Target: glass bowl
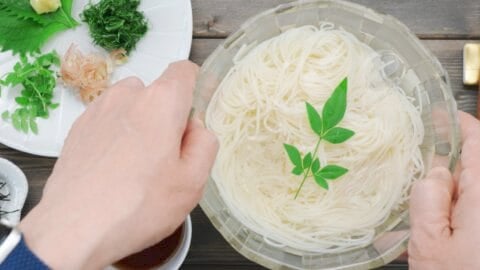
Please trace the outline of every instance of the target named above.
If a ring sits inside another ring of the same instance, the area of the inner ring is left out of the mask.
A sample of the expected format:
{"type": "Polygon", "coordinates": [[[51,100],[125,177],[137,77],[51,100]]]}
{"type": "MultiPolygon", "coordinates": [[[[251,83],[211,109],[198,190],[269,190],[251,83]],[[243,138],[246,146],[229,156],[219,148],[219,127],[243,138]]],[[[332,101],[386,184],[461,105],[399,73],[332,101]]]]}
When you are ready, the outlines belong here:
{"type": "MultiPolygon", "coordinates": [[[[381,14],[360,5],[347,2],[331,0],[305,0],[281,5],[256,15],[243,24],[238,31],[229,36],[208,58],[202,66],[194,98],[194,110],[202,118],[213,94],[224,77],[233,65],[233,59],[239,59],[248,53],[255,45],[280,34],[288,29],[305,25],[317,25],[328,22],[353,34],[361,41],[367,44],[380,54],[383,60],[390,63],[384,70],[385,75],[403,88],[407,94],[413,98],[415,105],[422,109],[422,118],[426,132],[421,149],[426,169],[436,166],[443,166],[453,170],[459,155],[460,140],[455,101],[452,94],[448,75],[439,62],[405,26],[393,17],[381,14]]],[[[368,246],[345,252],[329,254],[306,252],[274,243],[243,224],[235,217],[225,203],[214,181],[210,179],[200,205],[212,223],[233,248],[249,259],[259,264],[272,269],[365,269],[379,267],[392,261],[406,250],[409,237],[408,205],[397,211],[392,212],[387,220],[378,228],[373,242],[368,246]]]]}

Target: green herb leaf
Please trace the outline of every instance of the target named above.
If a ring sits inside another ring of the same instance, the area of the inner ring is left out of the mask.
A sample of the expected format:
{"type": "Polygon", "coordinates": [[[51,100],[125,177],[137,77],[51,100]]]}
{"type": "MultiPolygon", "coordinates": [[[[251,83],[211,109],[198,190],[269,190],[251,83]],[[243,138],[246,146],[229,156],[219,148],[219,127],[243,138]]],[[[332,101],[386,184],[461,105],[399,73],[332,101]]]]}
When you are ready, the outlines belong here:
{"type": "Polygon", "coordinates": [[[312,173],[315,174],[320,170],[320,163],[318,158],[316,158],[313,163],[311,169],[312,173]]]}
{"type": "Polygon", "coordinates": [[[303,168],[302,164],[302,160],[300,152],[296,147],[288,144],[284,144],[284,147],[287,153],[289,158],[296,168],[297,167],[303,168]]]}
{"type": "Polygon", "coordinates": [[[29,129],[29,127],[28,122],[26,118],[22,116],[20,116],[20,121],[21,131],[25,132],[23,133],[28,133],[29,129]]]}
{"type": "Polygon", "coordinates": [[[323,128],[324,132],[325,132],[334,127],[343,119],[346,110],[348,79],[344,78],[334,91],[330,97],[326,102],[323,108],[322,114],[323,124],[323,128]]]}
{"type": "Polygon", "coordinates": [[[299,176],[297,175],[302,175],[304,170],[302,167],[294,167],[292,171],[292,174],[296,175],[299,176]]]}
{"type": "Polygon", "coordinates": [[[329,189],[329,186],[326,180],[320,176],[318,175],[314,175],[315,182],[321,187],[327,190],[329,189]]]}
{"type": "MultiPolygon", "coordinates": [[[[58,103],[52,103],[54,89],[56,85],[56,74],[48,68],[53,65],[58,65],[59,61],[57,54],[53,52],[48,54],[40,55],[31,64],[25,56],[20,56],[20,61],[15,66],[14,70],[7,75],[5,81],[0,80],[0,84],[13,87],[20,85],[24,87],[20,91],[20,95],[15,98],[18,108],[11,114],[12,125],[18,130],[27,133],[31,130],[34,134],[38,134],[38,127],[35,121],[37,117],[42,117],[47,118],[49,114],[49,110],[58,107],[58,103]]],[[[3,115],[8,116],[8,111],[3,115]]]]}
{"type": "Polygon", "coordinates": [[[346,111],[347,101],[347,94],[348,80],[346,77],[336,88],[326,102],[323,108],[321,117],[318,112],[310,103],[306,102],[306,110],[310,126],[314,133],[318,135],[318,140],[313,152],[308,152],[302,160],[301,155],[298,149],[292,145],[284,144],[284,146],[290,159],[294,165],[292,172],[295,175],[303,175],[303,178],[295,194],[295,199],[297,198],[307,178],[312,176],[318,185],[327,190],[329,189],[329,185],[327,181],[336,179],[347,173],[348,169],[335,165],[327,165],[321,169],[319,158],[312,159],[317,156],[320,144],[323,139],[333,144],[343,143],[354,135],[354,131],[344,128],[336,127],[344,117],[346,111]]]}
{"type": "Polygon", "coordinates": [[[2,118],[5,122],[6,121],[10,118],[10,115],[9,111],[4,111],[2,114],[2,118]]]}
{"type": "Polygon", "coordinates": [[[29,99],[25,97],[22,96],[20,97],[15,98],[16,103],[20,105],[28,105],[29,101],[29,99]]]}
{"type": "Polygon", "coordinates": [[[61,7],[57,11],[49,13],[43,14],[37,14],[32,8],[29,0],[0,0],[0,9],[4,9],[9,12],[10,16],[15,17],[21,20],[31,20],[35,22],[44,26],[54,23],[59,23],[63,24],[69,28],[76,26],[79,23],[75,21],[71,15],[72,0],[61,0],[61,7]]]}
{"type": "Polygon", "coordinates": [[[2,51],[12,50],[13,53],[21,53],[23,54],[31,52],[38,52],[48,39],[58,32],[68,29],[67,27],[59,23],[52,23],[47,26],[43,26],[31,20],[18,20],[18,18],[12,17],[4,10],[0,10],[0,47],[2,51]]]}
{"type": "Polygon", "coordinates": [[[351,138],[355,133],[354,131],[347,129],[339,127],[335,127],[335,128],[330,129],[323,137],[325,140],[333,144],[337,144],[342,143],[351,138]]]}
{"type": "Polygon", "coordinates": [[[31,131],[35,134],[38,134],[38,128],[37,123],[36,123],[34,118],[30,118],[29,123],[31,131]]]}
{"type": "Polygon", "coordinates": [[[41,47],[45,44],[47,40],[57,33],[74,27],[79,24],[71,17],[71,12],[67,10],[73,0],[62,0],[62,7],[55,12],[41,15],[38,14],[32,9],[28,0],[0,0],[0,51],[12,50],[13,54],[17,53],[24,54],[34,52],[39,52],[41,47]]]}
{"type": "Polygon", "coordinates": [[[137,10],[140,0],[100,0],[97,4],[89,3],[81,15],[83,21],[88,24],[89,30],[95,44],[99,45],[108,51],[123,49],[129,54],[135,48],[137,43],[146,33],[148,29],[148,23],[143,13],[137,10]]]}
{"type": "Polygon", "coordinates": [[[19,115],[17,113],[13,113],[11,117],[12,119],[12,125],[13,125],[15,129],[20,131],[21,129],[21,121],[19,115]]]}
{"type": "Polygon", "coordinates": [[[348,169],[335,165],[328,165],[324,167],[316,174],[319,176],[323,178],[332,180],[336,179],[340,177],[348,172],[348,169]]]}
{"type": "Polygon", "coordinates": [[[306,102],[307,115],[309,120],[310,125],[313,131],[318,135],[322,135],[322,120],[318,112],[310,103],[306,102]]]}
{"type": "Polygon", "coordinates": [[[312,155],[311,153],[307,153],[303,159],[303,168],[310,168],[310,167],[312,163],[312,155]]]}

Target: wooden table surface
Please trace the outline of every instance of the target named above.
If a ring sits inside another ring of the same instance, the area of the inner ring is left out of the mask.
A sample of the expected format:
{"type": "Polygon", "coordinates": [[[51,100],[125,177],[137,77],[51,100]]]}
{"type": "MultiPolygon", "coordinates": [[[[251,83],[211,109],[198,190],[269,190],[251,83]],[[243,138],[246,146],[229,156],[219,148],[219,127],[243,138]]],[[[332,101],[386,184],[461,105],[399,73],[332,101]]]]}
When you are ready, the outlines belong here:
{"type": "MultiPolygon", "coordinates": [[[[421,38],[426,46],[436,55],[449,73],[455,97],[461,100],[474,99],[477,94],[472,87],[464,87],[462,83],[462,48],[465,43],[473,40],[480,41],[480,0],[353,0],[381,12],[390,14],[401,20],[421,38]]],[[[234,31],[248,18],[261,11],[289,1],[285,0],[192,0],[194,28],[191,60],[201,65],[205,59],[224,38],[234,31]]],[[[193,238],[190,252],[182,269],[264,269],[249,261],[233,250],[214,228],[201,210],[197,207],[192,214],[193,226],[193,238]]],[[[41,197],[43,187],[55,163],[55,159],[38,157],[16,151],[0,144],[0,156],[11,160],[23,169],[28,179],[30,189],[23,215],[38,203],[41,197]]],[[[407,269],[406,265],[401,262],[394,262],[383,269],[407,269]]],[[[459,102],[459,108],[469,110],[473,109],[472,105],[465,107],[465,103],[459,102]]]]}

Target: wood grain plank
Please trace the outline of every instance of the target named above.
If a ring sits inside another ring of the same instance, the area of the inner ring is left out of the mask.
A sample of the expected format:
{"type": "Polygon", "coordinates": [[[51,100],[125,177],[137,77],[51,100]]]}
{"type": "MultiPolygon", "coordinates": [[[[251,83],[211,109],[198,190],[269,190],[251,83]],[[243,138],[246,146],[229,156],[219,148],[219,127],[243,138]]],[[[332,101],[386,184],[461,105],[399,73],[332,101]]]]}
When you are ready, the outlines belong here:
{"type": "Polygon", "coordinates": [[[446,41],[436,40],[423,40],[424,44],[435,54],[443,66],[447,71],[449,75],[453,92],[459,109],[468,112],[472,114],[476,114],[477,96],[479,94],[476,86],[467,86],[463,85],[463,48],[466,43],[472,41],[458,40],[450,40],[446,41]]]}
{"type": "MultiPolygon", "coordinates": [[[[353,0],[352,2],[359,3],[382,13],[390,14],[404,23],[420,37],[431,39],[471,39],[480,37],[480,1],[476,0],[382,0],[353,0]]],[[[283,3],[292,2],[290,0],[192,0],[194,18],[194,37],[222,38],[239,28],[242,23],[255,14],[283,3]]]]}

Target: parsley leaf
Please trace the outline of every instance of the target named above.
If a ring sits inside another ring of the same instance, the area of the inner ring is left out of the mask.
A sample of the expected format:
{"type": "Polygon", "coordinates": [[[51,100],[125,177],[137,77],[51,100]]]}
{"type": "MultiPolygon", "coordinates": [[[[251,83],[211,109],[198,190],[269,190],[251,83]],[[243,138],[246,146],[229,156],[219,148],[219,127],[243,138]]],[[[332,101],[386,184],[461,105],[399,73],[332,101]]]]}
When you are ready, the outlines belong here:
{"type": "Polygon", "coordinates": [[[12,113],[7,111],[1,114],[4,121],[10,121],[16,130],[26,133],[30,131],[37,135],[38,131],[38,126],[35,119],[39,117],[48,118],[50,110],[55,109],[59,105],[52,102],[53,96],[53,92],[56,85],[56,74],[50,67],[59,65],[59,59],[57,53],[53,52],[36,57],[31,63],[25,56],[20,57],[20,61],[16,64],[13,71],[6,75],[5,79],[0,81],[0,85],[14,87],[21,84],[22,88],[20,95],[15,98],[15,101],[18,106],[12,113]]]}

